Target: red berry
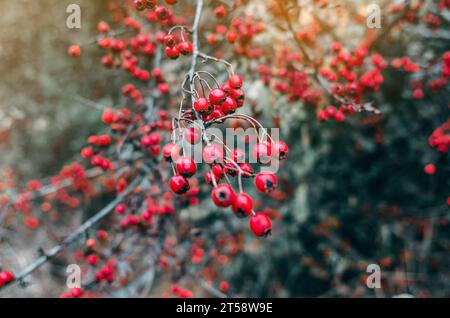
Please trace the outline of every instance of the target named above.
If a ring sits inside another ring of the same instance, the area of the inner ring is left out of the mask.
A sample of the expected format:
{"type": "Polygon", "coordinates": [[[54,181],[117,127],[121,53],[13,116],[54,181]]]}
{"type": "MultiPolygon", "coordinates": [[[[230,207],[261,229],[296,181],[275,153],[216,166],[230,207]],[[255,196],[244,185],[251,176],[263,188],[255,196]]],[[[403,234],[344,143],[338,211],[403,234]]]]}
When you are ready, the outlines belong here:
{"type": "Polygon", "coordinates": [[[222,281],[219,286],[220,291],[221,291],[225,293],[227,293],[229,290],[229,286],[228,282],[224,281],[222,281]]]}
{"type": "Polygon", "coordinates": [[[178,58],[180,53],[178,48],[177,46],[173,46],[173,47],[168,46],[165,48],[165,52],[166,56],[172,59],[176,59],[178,58]]]}
{"type": "Polygon", "coordinates": [[[143,0],[145,7],[145,8],[152,9],[156,6],[157,0],[143,0]]]}
{"type": "Polygon", "coordinates": [[[427,164],[424,168],[424,172],[429,175],[432,175],[436,173],[436,168],[434,164],[427,164]]]}
{"type": "Polygon", "coordinates": [[[111,109],[107,108],[105,108],[102,115],[102,121],[107,124],[109,124],[113,122],[114,118],[114,113],[111,109]]]}
{"type": "Polygon", "coordinates": [[[239,166],[243,172],[242,177],[248,178],[249,177],[253,174],[253,169],[251,165],[247,163],[241,163],[239,166]]]}
{"type": "Polygon", "coordinates": [[[277,177],[272,173],[270,172],[261,172],[256,175],[255,180],[255,185],[258,190],[262,192],[270,192],[277,188],[278,182],[277,177]]]}
{"type": "Polygon", "coordinates": [[[235,74],[231,76],[230,77],[228,81],[228,82],[231,88],[236,89],[241,88],[242,84],[243,84],[243,80],[241,76],[237,74],[235,74]]]}
{"type": "Polygon", "coordinates": [[[197,169],[197,167],[193,159],[189,157],[181,157],[177,162],[176,166],[178,173],[182,176],[187,178],[191,177],[196,173],[197,169]]]}
{"type": "Polygon", "coordinates": [[[176,42],[176,39],[174,35],[172,34],[168,34],[164,36],[164,43],[166,47],[171,47],[175,46],[176,42]]]}
{"type": "Polygon", "coordinates": [[[263,141],[254,145],[252,149],[252,154],[254,159],[256,159],[258,163],[267,163],[270,158],[272,151],[272,149],[270,143],[265,141],[263,141]]]}
{"type": "Polygon", "coordinates": [[[212,171],[208,171],[205,176],[205,182],[210,185],[214,185],[213,180],[215,180],[216,184],[220,181],[220,177],[217,177],[212,171]]]}
{"type": "Polygon", "coordinates": [[[155,14],[156,14],[159,20],[165,20],[168,16],[168,12],[166,8],[167,7],[161,6],[163,5],[158,5],[155,10],[155,14]]]}
{"type": "Polygon", "coordinates": [[[245,93],[243,89],[241,88],[237,89],[232,89],[230,92],[231,97],[236,101],[238,107],[242,107],[244,103],[245,99],[245,93]]]}
{"type": "Polygon", "coordinates": [[[251,197],[247,194],[245,193],[241,193],[236,195],[233,202],[232,207],[233,212],[239,217],[246,217],[251,214],[253,207],[253,201],[251,197]]]}
{"type": "Polygon", "coordinates": [[[222,163],[223,161],[224,155],[223,148],[216,144],[210,144],[203,148],[203,153],[202,151],[203,159],[206,163],[211,164],[222,163]]]}
{"type": "Polygon", "coordinates": [[[80,46],[76,45],[71,45],[68,50],[68,54],[73,57],[79,57],[81,54],[81,50],[80,46]]]}
{"type": "Polygon", "coordinates": [[[212,89],[209,95],[209,100],[212,105],[219,105],[223,103],[227,97],[225,91],[219,88],[212,89]]]}
{"type": "Polygon", "coordinates": [[[96,265],[98,263],[98,259],[97,255],[91,254],[93,255],[89,255],[86,260],[87,260],[87,262],[91,265],[96,265]]]}
{"type": "Polygon", "coordinates": [[[184,55],[188,55],[192,54],[193,50],[193,46],[191,42],[189,41],[183,41],[178,45],[178,49],[181,54],[184,55]]]}
{"type": "Polygon", "coordinates": [[[289,149],[286,143],[282,141],[279,141],[272,145],[272,154],[277,158],[281,160],[282,160],[286,159],[288,155],[289,149]]]}
{"type": "Polygon", "coordinates": [[[86,147],[82,149],[81,154],[83,158],[88,158],[92,157],[93,153],[93,151],[91,147],[86,147]]]}
{"type": "Polygon", "coordinates": [[[217,7],[214,9],[214,15],[219,19],[224,18],[222,17],[226,16],[226,8],[222,5],[217,7]]]}
{"type": "Polygon", "coordinates": [[[215,204],[219,207],[227,207],[231,206],[234,200],[235,194],[233,188],[228,184],[221,184],[214,188],[211,194],[213,200],[215,204]]]}
{"type": "Polygon", "coordinates": [[[180,150],[178,146],[176,144],[172,143],[169,143],[165,145],[162,150],[163,156],[167,161],[174,161],[178,160],[180,154],[180,150]]]}
{"type": "Polygon", "coordinates": [[[189,127],[184,130],[184,139],[189,143],[193,145],[197,144],[201,139],[201,132],[199,128],[195,127],[189,127]]]}
{"type": "Polygon", "coordinates": [[[253,214],[249,221],[249,225],[251,230],[256,236],[261,237],[265,237],[271,234],[271,221],[267,215],[263,213],[260,212],[253,214]]]}
{"type": "Polygon", "coordinates": [[[184,177],[180,175],[174,175],[170,180],[169,184],[172,191],[177,194],[181,195],[186,193],[190,188],[190,186],[188,180],[184,177]]]}
{"type": "Polygon", "coordinates": [[[212,112],[213,108],[211,104],[209,103],[208,99],[202,97],[195,100],[194,105],[194,110],[198,113],[202,115],[209,114],[212,112]]]}
{"type": "Polygon", "coordinates": [[[227,41],[231,43],[234,43],[236,40],[238,36],[238,34],[237,33],[233,31],[229,31],[228,33],[227,31],[226,37],[227,41]]]}
{"type": "Polygon", "coordinates": [[[230,114],[235,112],[237,108],[237,104],[234,99],[230,98],[231,97],[226,97],[225,101],[222,103],[221,108],[222,112],[225,114],[230,114]]]}
{"type": "Polygon", "coordinates": [[[141,11],[143,11],[145,9],[145,5],[144,1],[146,0],[134,0],[134,5],[136,10],[141,11]]]}

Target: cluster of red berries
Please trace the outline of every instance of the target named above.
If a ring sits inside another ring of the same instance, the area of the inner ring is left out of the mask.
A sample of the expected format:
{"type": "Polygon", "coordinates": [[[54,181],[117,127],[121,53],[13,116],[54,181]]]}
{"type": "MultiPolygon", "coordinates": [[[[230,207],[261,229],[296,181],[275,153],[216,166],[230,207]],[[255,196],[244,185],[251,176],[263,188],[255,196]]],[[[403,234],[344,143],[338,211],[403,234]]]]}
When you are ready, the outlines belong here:
{"type": "Polygon", "coordinates": [[[171,293],[175,295],[180,298],[193,298],[194,296],[193,292],[192,291],[187,289],[183,289],[177,284],[173,284],[171,287],[171,293]]]}
{"type": "Polygon", "coordinates": [[[14,274],[12,272],[6,271],[1,271],[0,274],[0,287],[9,283],[10,283],[15,280],[14,274]]]}
{"type": "MultiPolygon", "coordinates": [[[[233,52],[237,55],[243,56],[251,59],[255,59],[261,57],[263,53],[261,49],[255,46],[252,41],[253,38],[264,31],[264,25],[261,23],[254,20],[251,15],[249,15],[244,18],[233,18],[229,26],[222,24],[217,25],[214,33],[210,33],[207,37],[207,41],[212,45],[217,44],[218,40],[222,40],[224,39],[229,43],[233,45],[233,52]]],[[[217,18],[222,19],[226,14],[226,10],[224,6],[220,6],[215,8],[214,12],[217,18]]]]}
{"type": "Polygon", "coordinates": [[[116,269],[116,263],[112,261],[110,261],[103,267],[98,270],[95,275],[95,279],[98,281],[104,281],[109,282],[109,283],[114,281],[115,275],[114,277],[114,273],[116,269]]]}
{"type": "Polygon", "coordinates": [[[350,105],[349,106],[343,105],[338,109],[338,108],[332,105],[329,105],[323,110],[318,113],[317,118],[320,121],[326,121],[333,120],[337,123],[339,123],[344,122],[346,118],[346,114],[348,115],[352,115],[355,111],[354,107],[350,105]]]}
{"type": "Polygon", "coordinates": [[[164,36],[165,54],[168,57],[172,59],[177,59],[180,55],[191,55],[193,52],[193,44],[189,41],[184,39],[184,36],[182,36],[181,42],[177,44],[178,40],[174,33],[170,33],[164,36]]]}
{"type": "Polygon", "coordinates": [[[319,89],[312,87],[311,83],[306,72],[297,69],[294,65],[303,61],[301,54],[293,53],[288,48],[284,48],[277,52],[276,60],[277,68],[272,70],[269,66],[262,64],[257,67],[257,72],[260,74],[263,81],[266,86],[272,85],[275,90],[281,94],[286,96],[288,100],[292,102],[300,100],[310,105],[316,105],[321,99],[323,94],[319,89]]]}
{"type": "MultiPolygon", "coordinates": [[[[254,213],[253,208],[253,199],[241,189],[237,194],[229,183],[220,183],[221,179],[231,177],[245,178],[254,177],[256,189],[264,193],[271,192],[276,189],[278,182],[276,175],[270,172],[262,172],[254,174],[252,166],[244,161],[245,153],[242,149],[236,148],[232,150],[228,149],[228,154],[220,144],[212,143],[207,139],[202,154],[203,161],[209,165],[210,169],[205,176],[205,181],[214,187],[210,195],[215,205],[222,208],[231,207],[235,215],[242,218],[251,216],[249,223],[251,231],[258,236],[265,236],[269,234],[271,229],[271,221],[265,213],[254,213]]],[[[199,96],[194,100],[191,111],[187,111],[182,115],[189,120],[194,120],[198,114],[206,126],[216,122],[221,122],[244,105],[245,93],[242,87],[244,81],[240,75],[234,74],[218,88],[211,89],[207,98],[199,96]]],[[[188,179],[194,176],[198,169],[193,159],[187,156],[180,156],[180,148],[176,143],[172,142],[163,146],[163,155],[166,159],[174,164],[174,175],[169,182],[170,187],[174,193],[182,195],[188,192],[190,188],[190,183],[188,179]]],[[[251,153],[258,163],[263,163],[268,159],[274,157],[278,160],[284,160],[288,154],[288,146],[282,141],[274,142],[260,141],[254,145],[251,153]]],[[[200,129],[194,127],[188,130],[183,137],[192,144],[199,142],[202,136],[200,129]]]]}
{"type": "Polygon", "coordinates": [[[449,120],[443,124],[439,127],[433,131],[432,135],[429,137],[428,141],[430,146],[437,149],[440,152],[445,152],[449,151],[450,147],[450,120],[449,120]]]}

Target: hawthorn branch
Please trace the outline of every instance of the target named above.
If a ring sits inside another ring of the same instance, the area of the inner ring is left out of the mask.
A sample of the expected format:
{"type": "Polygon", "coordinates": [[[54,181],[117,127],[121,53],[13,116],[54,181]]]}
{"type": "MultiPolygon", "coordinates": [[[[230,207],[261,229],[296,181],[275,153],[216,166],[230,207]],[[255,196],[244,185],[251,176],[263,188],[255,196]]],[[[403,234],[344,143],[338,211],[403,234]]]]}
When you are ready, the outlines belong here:
{"type": "Polygon", "coordinates": [[[143,176],[137,176],[128,187],[106,206],[85,222],[73,232],[62,240],[59,244],[55,246],[38,258],[17,274],[15,274],[15,280],[10,283],[3,286],[3,288],[13,285],[16,283],[23,283],[25,278],[53,258],[66,246],[73,242],[104,218],[114,211],[114,209],[124,198],[130,194],[143,179],[143,176]]]}

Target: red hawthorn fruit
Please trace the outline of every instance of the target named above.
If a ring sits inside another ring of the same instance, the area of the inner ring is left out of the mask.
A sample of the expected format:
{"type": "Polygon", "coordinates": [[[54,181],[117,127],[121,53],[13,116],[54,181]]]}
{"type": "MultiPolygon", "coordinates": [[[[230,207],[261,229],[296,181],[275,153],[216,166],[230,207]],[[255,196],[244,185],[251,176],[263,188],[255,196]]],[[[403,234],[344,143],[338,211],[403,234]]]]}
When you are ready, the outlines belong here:
{"type": "Polygon", "coordinates": [[[178,160],[180,153],[180,149],[176,144],[172,143],[169,143],[165,145],[162,150],[163,156],[167,161],[174,161],[178,160]]]}
{"type": "Polygon", "coordinates": [[[232,89],[230,92],[230,96],[236,101],[237,105],[237,107],[241,107],[244,105],[245,97],[245,93],[243,89],[241,88],[237,89],[232,89]]]}
{"type": "Polygon", "coordinates": [[[146,0],[134,0],[133,3],[134,1],[134,6],[137,11],[143,11],[145,9],[145,5],[144,1],[146,0]]]}
{"type": "Polygon", "coordinates": [[[253,146],[252,151],[253,158],[255,158],[256,159],[258,163],[265,163],[269,160],[272,153],[272,148],[270,143],[266,141],[263,141],[258,143],[253,146]]]}
{"type": "Polygon", "coordinates": [[[221,109],[224,114],[231,114],[235,112],[237,108],[237,104],[235,100],[229,97],[226,97],[225,101],[221,104],[221,109]]]}
{"type": "Polygon", "coordinates": [[[159,20],[165,20],[168,16],[168,12],[167,8],[161,5],[158,5],[154,10],[159,20]]]}
{"type": "Polygon", "coordinates": [[[165,0],[165,2],[169,5],[173,5],[177,3],[177,0],[165,0]]]}
{"type": "Polygon", "coordinates": [[[202,153],[203,159],[207,164],[213,164],[222,163],[224,158],[224,155],[223,148],[216,144],[211,144],[206,146],[205,146],[202,153]]]}
{"type": "Polygon", "coordinates": [[[227,31],[226,38],[229,43],[234,43],[237,39],[238,35],[237,33],[233,31],[229,31],[228,33],[227,31]]]}
{"type": "Polygon", "coordinates": [[[222,5],[217,7],[214,9],[214,14],[216,17],[216,18],[220,19],[226,16],[227,12],[226,13],[226,8],[222,5]]]}
{"type": "Polygon", "coordinates": [[[188,127],[190,128],[186,128],[184,132],[184,139],[189,143],[193,145],[197,144],[201,139],[201,132],[199,128],[195,127],[188,127]]]}
{"type": "Polygon", "coordinates": [[[277,141],[279,142],[275,142],[272,146],[272,155],[281,160],[283,160],[287,158],[289,151],[289,149],[286,143],[282,141],[277,141]]]}
{"type": "Polygon", "coordinates": [[[278,180],[274,173],[268,172],[261,172],[256,175],[255,180],[255,185],[256,187],[260,192],[267,193],[272,191],[275,190],[278,184],[278,180]]]}
{"type": "Polygon", "coordinates": [[[192,54],[193,50],[193,46],[191,42],[189,41],[183,41],[178,45],[178,49],[181,54],[184,55],[188,55],[192,54]]]}
{"type": "Polygon", "coordinates": [[[109,108],[105,108],[102,115],[102,122],[106,123],[104,124],[109,124],[113,122],[115,115],[114,117],[114,112],[109,108]]]}
{"type": "Polygon", "coordinates": [[[221,184],[216,187],[213,190],[211,194],[213,201],[217,207],[227,207],[231,206],[234,200],[235,196],[235,194],[233,188],[228,184],[221,184]]]}
{"type": "Polygon", "coordinates": [[[211,113],[213,109],[213,106],[209,103],[208,99],[202,97],[195,100],[194,105],[194,110],[198,113],[202,115],[206,115],[211,113]]]}
{"type": "Polygon", "coordinates": [[[97,29],[99,33],[108,33],[110,31],[110,27],[108,23],[104,21],[100,21],[97,26],[97,29]]]}
{"type": "Polygon", "coordinates": [[[253,207],[253,201],[251,197],[247,194],[245,193],[241,193],[236,195],[232,204],[232,209],[235,214],[239,217],[241,218],[249,216],[251,214],[253,207]]]}
{"type": "Polygon", "coordinates": [[[157,0],[141,0],[144,2],[145,8],[151,9],[155,8],[156,4],[157,4],[157,0]]]}
{"type": "Polygon", "coordinates": [[[180,53],[178,48],[177,46],[173,46],[173,47],[168,46],[165,48],[165,52],[166,56],[172,59],[176,59],[178,58],[180,53]]]}
{"type": "Polygon", "coordinates": [[[196,172],[197,171],[197,167],[193,159],[189,157],[182,157],[177,161],[176,168],[177,170],[180,175],[186,178],[192,177],[196,172]]]}
{"type": "Polygon", "coordinates": [[[230,154],[230,158],[235,162],[239,164],[245,162],[245,153],[242,149],[238,148],[234,148],[231,152],[230,154]]]}
{"type": "Polygon", "coordinates": [[[220,88],[216,88],[212,90],[211,91],[209,95],[209,100],[212,105],[218,105],[222,104],[225,100],[227,96],[225,92],[221,89],[220,88]]]}
{"type": "Polygon", "coordinates": [[[188,180],[184,177],[180,175],[176,175],[172,177],[169,182],[170,187],[173,192],[180,195],[185,194],[190,188],[190,186],[188,180]]]}
{"type": "Polygon", "coordinates": [[[261,237],[266,237],[270,235],[271,231],[271,221],[267,215],[261,212],[256,212],[258,213],[253,214],[249,221],[249,225],[251,230],[256,236],[261,237]]]}
{"type": "Polygon", "coordinates": [[[94,266],[97,265],[98,261],[98,256],[93,254],[89,255],[86,259],[86,260],[89,264],[94,266]]]}
{"type": "Polygon", "coordinates": [[[79,57],[81,54],[81,50],[80,46],[76,45],[71,45],[68,50],[68,54],[73,57],[79,57]]]}
{"type": "Polygon", "coordinates": [[[243,81],[243,80],[241,76],[237,74],[233,74],[229,79],[228,82],[229,86],[234,89],[238,89],[242,87],[243,81]]]}
{"type": "Polygon", "coordinates": [[[92,157],[93,153],[93,149],[90,147],[86,147],[82,149],[81,154],[83,158],[88,158],[92,157]]]}
{"type": "Polygon", "coordinates": [[[164,36],[164,43],[166,47],[171,47],[175,46],[176,42],[176,39],[174,35],[172,34],[168,34],[164,36]]]}
{"type": "Polygon", "coordinates": [[[125,204],[121,203],[122,204],[118,204],[115,209],[115,210],[117,214],[121,214],[125,213],[127,209],[125,204]]]}
{"type": "Polygon", "coordinates": [[[0,288],[3,284],[7,284],[13,281],[14,281],[15,278],[13,273],[8,271],[3,271],[5,272],[0,272],[0,288]]]}
{"type": "Polygon", "coordinates": [[[216,176],[212,171],[208,171],[205,176],[205,182],[210,185],[214,185],[213,180],[215,180],[216,184],[220,181],[220,177],[216,176]]]}
{"type": "Polygon", "coordinates": [[[436,172],[436,168],[434,164],[426,164],[424,168],[424,172],[429,175],[434,175],[436,172]]]}
{"type": "Polygon", "coordinates": [[[242,177],[246,178],[250,177],[253,173],[253,169],[251,165],[247,163],[243,163],[239,164],[240,167],[243,172],[243,173],[242,177]]]}
{"type": "Polygon", "coordinates": [[[219,285],[219,290],[225,293],[227,293],[229,290],[229,286],[228,282],[224,281],[222,281],[219,285]]]}

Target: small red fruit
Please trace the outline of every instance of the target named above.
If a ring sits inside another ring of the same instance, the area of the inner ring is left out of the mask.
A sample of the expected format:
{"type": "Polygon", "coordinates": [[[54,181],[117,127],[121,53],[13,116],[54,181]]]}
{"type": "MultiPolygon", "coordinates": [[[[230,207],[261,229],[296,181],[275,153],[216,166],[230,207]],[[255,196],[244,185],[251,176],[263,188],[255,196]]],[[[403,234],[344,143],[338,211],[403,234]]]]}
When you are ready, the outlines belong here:
{"type": "Polygon", "coordinates": [[[251,230],[256,236],[261,237],[266,237],[270,235],[271,231],[271,225],[272,227],[271,221],[267,215],[261,212],[260,212],[253,214],[249,221],[249,225],[251,230]]]}
{"type": "Polygon", "coordinates": [[[230,77],[228,81],[228,82],[231,88],[236,89],[241,88],[243,83],[243,80],[241,76],[237,74],[235,74],[231,76],[230,77]]]}
{"type": "Polygon", "coordinates": [[[178,45],[178,49],[181,54],[184,55],[188,55],[192,54],[193,50],[193,46],[191,42],[189,41],[183,41],[178,45]]]}
{"type": "Polygon", "coordinates": [[[221,89],[220,88],[216,88],[212,90],[211,91],[209,95],[209,100],[212,105],[218,105],[222,104],[225,100],[227,96],[225,92],[221,89]]]}
{"type": "Polygon", "coordinates": [[[178,58],[180,53],[178,48],[177,46],[173,46],[173,47],[168,46],[165,48],[165,52],[166,56],[172,59],[176,59],[178,58]]]}
{"type": "Polygon", "coordinates": [[[233,202],[232,207],[233,212],[239,217],[241,218],[249,216],[251,214],[253,207],[253,201],[251,197],[247,194],[245,193],[241,193],[236,195],[233,202]]]}
{"type": "Polygon", "coordinates": [[[223,161],[224,155],[223,148],[216,144],[212,144],[205,146],[202,153],[203,157],[203,159],[207,164],[211,164],[222,163],[223,161]]]}
{"type": "Polygon", "coordinates": [[[272,154],[277,158],[281,160],[282,160],[286,159],[288,155],[289,149],[286,143],[282,141],[279,141],[272,145],[272,154]]]}
{"type": "Polygon", "coordinates": [[[196,172],[197,171],[197,167],[193,159],[189,157],[181,157],[178,161],[176,165],[177,170],[180,175],[186,178],[192,177],[196,172]]]}
{"type": "Polygon", "coordinates": [[[424,172],[429,175],[434,175],[436,172],[436,168],[434,164],[427,164],[424,168],[424,172]]]}
{"type": "Polygon", "coordinates": [[[237,108],[237,104],[234,99],[230,98],[231,97],[226,97],[225,101],[222,103],[221,108],[222,112],[225,114],[230,114],[235,112],[237,108]]]}
{"type": "Polygon", "coordinates": [[[208,99],[202,97],[195,100],[194,105],[194,110],[198,113],[202,115],[210,114],[212,112],[213,108],[211,104],[209,103],[208,99]]]}
{"type": "Polygon", "coordinates": [[[186,193],[190,188],[190,186],[188,180],[184,177],[180,175],[174,175],[170,180],[169,184],[172,191],[177,194],[181,195],[186,193]]]}
{"type": "Polygon", "coordinates": [[[68,50],[68,54],[73,57],[79,57],[81,54],[81,50],[80,46],[76,45],[71,45],[68,50]]]}
{"type": "Polygon", "coordinates": [[[228,184],[221,184],[214,188],[211,194],[213,200],[217,207],[227,207],[231,206],[234,200],[235,196],[235,194],[233,188],[228,184]]]}
{"type": "Polygon", "coordinates": [[[255,180],[255,185],[258,190],[265,193],[270,192],[276,189],[278,182],[277,178],[273,173],[269,172],[261,172],[256,175],[255,180]]]}

